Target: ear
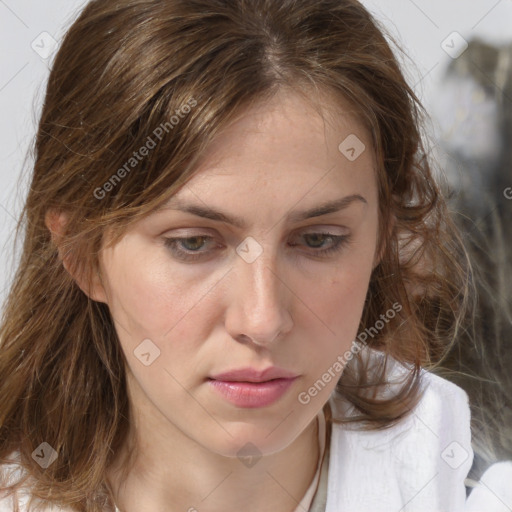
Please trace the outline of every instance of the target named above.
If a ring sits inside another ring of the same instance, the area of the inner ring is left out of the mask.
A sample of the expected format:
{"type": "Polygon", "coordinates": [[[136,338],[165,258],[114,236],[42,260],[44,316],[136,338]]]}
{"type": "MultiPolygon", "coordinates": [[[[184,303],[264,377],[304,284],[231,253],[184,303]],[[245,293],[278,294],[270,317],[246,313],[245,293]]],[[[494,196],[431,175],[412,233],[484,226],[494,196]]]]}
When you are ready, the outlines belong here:
{"type": "Polygon", "coordinates": [[[83,292],[94,301],[108,303],[104,286],[99,275],[95,272],[91,272],[91,275],[78,275],[75,271],[72,264],[73,252],[64,253],[62,247],[62,241],[65,233],[65,229],[68,219],[67,213],[63,212],[58,212],[54,210],[47,210],[45,217],[45,223],[51,234],[53,243],[57,246],[59,254],[59,258],[62,262],[65,269],[72,277],[83,292]]]}

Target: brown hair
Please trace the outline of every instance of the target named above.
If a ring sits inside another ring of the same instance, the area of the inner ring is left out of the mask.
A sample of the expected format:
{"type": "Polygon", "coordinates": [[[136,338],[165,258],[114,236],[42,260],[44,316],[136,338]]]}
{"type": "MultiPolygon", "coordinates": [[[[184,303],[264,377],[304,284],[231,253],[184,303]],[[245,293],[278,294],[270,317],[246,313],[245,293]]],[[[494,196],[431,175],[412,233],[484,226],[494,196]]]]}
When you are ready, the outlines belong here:
{"type": "Polygon", "coordinates": [[[337,386],[338,393],[354,405],[363,428],[385,428],[402,418],[420,400],[420,366],[433,367],[453,342],[465,306],[467,283],[464,250],[430,170],[419,131],[421,106],[405,80],[381,29],[357,0],[92,0],[68,32],[55,59],[50,76],[35,145],[35,164],[30,189],[17,230],[24,229],[23,252],[6,305],[1,327],[0,382],[0,458],[19,449],[23,466],[38,479],[32,495],[73,507],[77,511],[100,511],[107,493],[106,470],[127,438],[130,413],[125,386],[125,361],[107,305],[90,300],[72,277],[98,271],[98,257],[107,227],[113,231],[112,245],[119,240],[127,226],[158,208],[192,176],[202,153],[218,132],[255,102],[265,101],[285,86],[310,98],[324,91],[350,102],[371,133],[378,169],[381,261],[372,274],[360,330],[372,327],[395,302],[402,310],[366,343],[412,368],[398,395],[384,401],[372,394],[385,380],[385,359],[372,378],[359,354],[347,365],[337,386]],[[65,236],[55,245],[44,221],[48,210],[68,213],[65,236]],[[30,455],[41,442],[47,442],[59,453],[58,459],[44,471],[30,455]],[[165,132],[150,154],[127,171],[126,163],[159,128],[165,132]],[[67,272],[62,265],[62,255],[71,257],[73,271],[67,272]]]}

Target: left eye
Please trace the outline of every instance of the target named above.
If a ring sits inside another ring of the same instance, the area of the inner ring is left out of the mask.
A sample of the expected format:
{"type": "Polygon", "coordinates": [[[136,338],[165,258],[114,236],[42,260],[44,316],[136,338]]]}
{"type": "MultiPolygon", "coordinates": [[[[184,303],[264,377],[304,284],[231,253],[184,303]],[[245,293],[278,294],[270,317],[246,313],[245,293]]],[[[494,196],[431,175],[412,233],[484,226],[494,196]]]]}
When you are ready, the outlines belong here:
{"type": "MultiPolygon", "coordinates": [[[[196,260],[213,251],[200,250],[207,246],[206,241],[208,240],[212,246],[213,237],[204,235],[197,235],[199,236],[176,238],[165,238],[165,246],[168,247],[177,259],[186,260],[196,260]]],[[[301,235],[305,239],[309,239],[313,245],[307,245],[311,249],[321,249],[312,251],[314,255],[326,256],[339,251],[350,242],[350,235],[336,235],[329,233],[306,233],[301,235]],[[331,245],[326,249],[323,248],[326,240],[331,240],[331,245]]],[[[299,244],[290,244],[293,247],[299,244]]]]}

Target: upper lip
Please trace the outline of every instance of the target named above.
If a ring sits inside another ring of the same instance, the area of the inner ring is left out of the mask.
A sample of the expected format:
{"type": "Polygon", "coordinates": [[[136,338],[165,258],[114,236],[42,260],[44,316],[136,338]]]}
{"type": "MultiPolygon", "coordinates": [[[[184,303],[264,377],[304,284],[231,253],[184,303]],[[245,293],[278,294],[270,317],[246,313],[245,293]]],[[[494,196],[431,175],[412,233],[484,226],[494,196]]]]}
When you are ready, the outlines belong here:
{"type": "Polygon", "coordinates": [[[232,370],[214,375],[211,378],[215,380],[227,381],[250,382],[263,382],[280,378],[292,378],[297,377],[296,373],[278,367],[272,366],[263,370],[259,370],[249,367],[232,370]]]}

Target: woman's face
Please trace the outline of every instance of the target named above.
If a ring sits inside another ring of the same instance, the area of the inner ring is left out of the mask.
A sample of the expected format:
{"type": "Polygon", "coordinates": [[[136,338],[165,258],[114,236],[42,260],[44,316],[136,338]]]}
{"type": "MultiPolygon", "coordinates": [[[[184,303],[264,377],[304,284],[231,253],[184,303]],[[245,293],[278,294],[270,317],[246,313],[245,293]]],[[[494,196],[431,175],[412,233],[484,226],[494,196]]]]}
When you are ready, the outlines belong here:
{"type": "Polygon", "coordinates": [[[299,96],[280,93],[270,102],[253,109],[227,129],[206,154],[196,176],[164,208],[133,225],[118,244],[101,252],[102,287],[98,285],[93,298],[108,303],[126,359],[128,384],[133,407],[147,415],[158,432],[178,431],[212,452],[230,457],[249,446],[264,455],[284,449],[303,432],[326,402],[341,373],[346,353],[355,339],[372,270],[377,261],[378,208],[374,158],[367,130],[346,111],[329,111],[336,124],[328,124],[299,96]],[[254,375],[218,376],[223,372],[251,368],[254,375]],[[259,373],[272,366],[277,367],[276,373],[259,373]],[[323,210],[327,203],[335,204],[326,214],[323,210]]]}

